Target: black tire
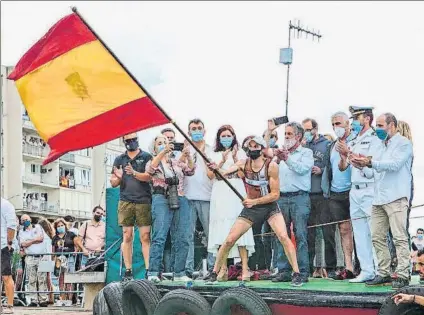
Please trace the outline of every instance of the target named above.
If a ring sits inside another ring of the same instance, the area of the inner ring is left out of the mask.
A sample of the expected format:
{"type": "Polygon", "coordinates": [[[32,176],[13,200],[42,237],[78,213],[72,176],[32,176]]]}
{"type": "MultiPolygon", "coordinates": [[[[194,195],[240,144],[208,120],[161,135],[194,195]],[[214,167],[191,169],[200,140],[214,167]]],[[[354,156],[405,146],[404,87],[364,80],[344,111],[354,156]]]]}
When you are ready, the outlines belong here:
{"type": "Polygon", "coordinates": [[[103,289],[104,298],[105,298],[108,305],[113,315],[123,315],[123,301],[123,286],[121,282],[112,282],[103,289]]]}
{"type": "Polygon", "coordinates": [[[163,297],[157,306],[154,315],[175,315],[181,313],[185,313],[189,315],[209,315],[211,308],[209,304],[204,297],[203,297],[198,293],[193,291],[182,289],[177,289],[169,292],[163,297]]]}
{"type": "Polygon", "coordinates": [[[396,305],[391,297],[396,294],[401,293],[412,295],[424,296],[424,286],[408,286],[410,287],[405,287],[399,290],[394,294],[386,299],[383,303],[379,311],[378,315],[420,315],[424,314],[424,307],[420,306],[416,304],[402,304],[396,305]]]}
{"type": "Polygon", "coordinates": [[[124,315],[153,315],[156,307],[162,297],[155,285],[150,282],[146,280],[136,280],[128,283],[124,286],[122,298],[123,312],[124,315]]]}
{"type": "Polygon", "coordinates": [[[252,314],[259,315],[272,315],[272,312],[267,304],[257,293],[250,289],[243,287],[239,287],[235,288],[232,288],[225,291],[216,299],[212,307],[211,315],[231,315],[231,306],[236,305],[240,305],[246,310],[252,314]]]}
{"type": "Polygon", "coordinates": [[[112,313],[110,310],[103,293],[104,287],[96,296],[93,302],[93,315],[112,315],[112,313]]]}

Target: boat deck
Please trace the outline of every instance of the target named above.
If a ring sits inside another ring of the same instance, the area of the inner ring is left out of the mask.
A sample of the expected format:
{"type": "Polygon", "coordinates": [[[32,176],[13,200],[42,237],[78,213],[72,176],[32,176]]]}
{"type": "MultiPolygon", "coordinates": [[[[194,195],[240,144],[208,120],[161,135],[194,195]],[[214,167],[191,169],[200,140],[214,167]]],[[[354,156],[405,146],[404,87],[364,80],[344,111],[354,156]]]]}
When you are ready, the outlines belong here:
{"type": "MultiPolygon", "coordinates": [[[[353,284],[346,281],[336,281],[324,279],[315,279],[311,278],[308,283],[300,287],[293,287],[288,283],[274,283],[270,281],[253,281],[244,283],[244,286],[250,288],[256,292],[269,304],[284,304],[298,306],[329,307],[347,308],[378,309],[386,298],[394,293],[391,286],[375,287],[369,287],[364,284],[353,284]]],[[[240,281],[233,281],[223,282],[212,285],[207,285],[202,281],[193,281],[189,288],[198,292],[212,303],[223,291],[227,289],[240,286],[240,281]]],[[[184,282],[163,281],[157,286],[163,294],[177,288],[186,288],[188,287],[184,282]]],[[[419,281],[418,277],[413,277],[410,285],[418,285],[419,281]]]]}

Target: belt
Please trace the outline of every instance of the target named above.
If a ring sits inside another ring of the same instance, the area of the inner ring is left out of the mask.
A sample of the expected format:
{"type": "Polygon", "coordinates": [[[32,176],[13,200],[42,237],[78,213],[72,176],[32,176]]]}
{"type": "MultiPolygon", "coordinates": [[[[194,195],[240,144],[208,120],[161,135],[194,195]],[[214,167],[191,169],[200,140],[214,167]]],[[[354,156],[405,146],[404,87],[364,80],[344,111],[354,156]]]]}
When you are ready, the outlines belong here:
{"type": "Polygon", "coordinates": [[[297,196],[302,194],[306,194],[308,192],[302,191],[298,191],[296,192],[285,192],[287,193],[280,192],[280,197],[286,197],[297,196]]]}
{"type": "Polygon", "coordinates": [[[151,193],[156,194],[165,195],[166,193],[166,192],[165,188],[161,187],[153,187],[153,192],[151,193]]]}
{"type": "Polygon", "coordinates": [[[316,192],[314,193],[309,193],[310,196],[323,196],[323,192],[316,192]]]}
{"type": "Polygon", "coordinates": [[[346,190],[348,191],[340,192],[335,192],[331,191],[330,194],[337,195],[344,195],[349,194],[350,190],[346,190]]]}
{"type": "Polygon", "coordinates": [[[353,187],[356,189],[363,189],[369,187],[371,187],[372,183],[363,183],[361,184],[352,184],[352,188],[353,187]]]}

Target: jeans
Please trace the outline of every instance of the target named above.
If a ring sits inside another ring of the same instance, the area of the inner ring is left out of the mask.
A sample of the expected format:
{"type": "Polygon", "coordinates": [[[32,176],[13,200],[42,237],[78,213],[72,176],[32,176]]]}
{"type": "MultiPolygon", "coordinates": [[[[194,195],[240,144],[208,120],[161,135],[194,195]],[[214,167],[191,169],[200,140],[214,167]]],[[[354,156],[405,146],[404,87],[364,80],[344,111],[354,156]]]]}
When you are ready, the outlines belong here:
{"type": "Polygon", "coordinates": [[[171,243],[175,253],[174,268],[175,277],[185,276],[185,267],[191,239],[190,234],[191,213],[188,201],[185,197],[179,197],[180,208],[177,210],[170,210],[167,199],[164,195],[158,194],[154,194],[152,198],[152,236],[150,253],[149,276],[158,276],[162,266],[164,250],[167,236],[169,230],[171,233],[171,243]]]}
{"type": "MultiPolygon", "coordinates": [[[[297,257],[300,273],[304,277],[309,277],[309,259],[307,235],[308,234],[307,225],[311,207],[309,193],[300,193],[302,194],[291,196],[284,196],[279,198],[278,202],[285,220],[287,232],[290,238],[291,235],[290,228],[291,223],[293,222],[295,236],[297,248],[296,247],[297,257]]],[[[280,242],[278,242],[278,255],[277,264],[279,272],[287,272],[291,270],[291,267],[283,248],[280,242]]]]}
{"type": "MultiPolygon", "coordinates": [[[[209,227],[210,201],[188,200],[189,204],[191,213],[191,221],[191,225],[189,229],[191,233],[190,238],[189,250],[186,263],[186,269],[189,274],[192,274],[194,271],[194,235],[196,227],[198,217],[203,228],[204,234],[208,239],[209,231],[209,227]]],[[[212,253],[208,253],[207,260],[207,264],[209,270],[213,268],[215,263],[215,258],[212,253]]]]}
{"type": "MultiPolygon", "coordinates": [[[[323,257],[324,255],[324,249],[323,227],[316,227],[308,229],[308,241],[309,257],[310,271],[312,275],[314,268],[314,259],[315,261],[315,267],[324,267],[323,257]]],[[[310,194],[311,206],[311,210],[308,223],[309,226],[321,224],[323,223],[323,213],[328,210],[327,208],[328,202],[322,194],[310,194]]]]}

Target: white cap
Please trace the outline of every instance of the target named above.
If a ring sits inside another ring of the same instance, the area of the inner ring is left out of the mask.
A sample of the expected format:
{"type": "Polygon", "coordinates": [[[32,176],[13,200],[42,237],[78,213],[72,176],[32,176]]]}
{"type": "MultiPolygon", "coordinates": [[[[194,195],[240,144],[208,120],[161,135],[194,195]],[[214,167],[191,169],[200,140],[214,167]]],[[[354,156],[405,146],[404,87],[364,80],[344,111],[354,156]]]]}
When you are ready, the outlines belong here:
{"type": "Polygon", "coordinates": [[[249,140],[250,141],[248,142],[253,141],[260,145],[264,148],[268,147],[267,146],[265,141],[262,137],[257,136],[253,137],[253,138],[249,140]]]}

